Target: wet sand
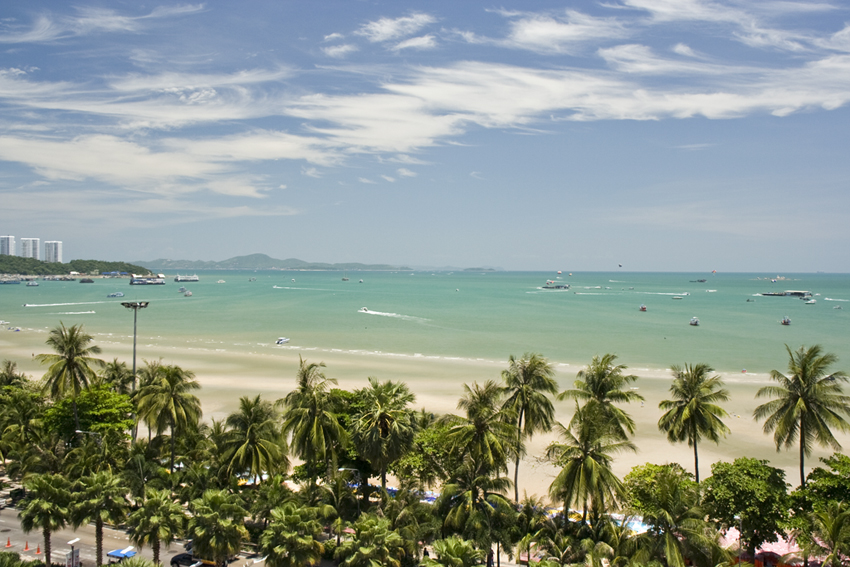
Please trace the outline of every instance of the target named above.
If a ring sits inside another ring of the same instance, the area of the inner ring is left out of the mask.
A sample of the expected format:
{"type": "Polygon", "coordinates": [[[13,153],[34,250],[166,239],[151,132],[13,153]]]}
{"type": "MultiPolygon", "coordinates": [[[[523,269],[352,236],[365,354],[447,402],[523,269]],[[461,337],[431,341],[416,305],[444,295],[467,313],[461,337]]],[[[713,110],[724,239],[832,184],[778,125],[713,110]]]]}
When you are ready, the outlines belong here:
{"type": "MultiPolygon", "coordinates": [[[[198,394],[202,402],[205,420],[222,418],[237,408],[239,397],[260,395],[271,400],[281,398],[294,387],[300,355],[311,362],[325,362],[325,376],[337,379],[340,388],[351,390],[367,386],[367,377],[405,382],[417,396],[416,406],[439,414],[457,412],[456,405],[466,383],[500,380],[500,373],[508,364],[489,361],[438,359],[423,357],[346,353],[329,349],[301,349],[290,346],[259,348],[243,351],[208,348],[178,348],[149,345],[139,342],[137,360],[161,358],[165,364],[177,364],[194,372],[202,387],[198,394]]],[[[745,456],[768,460],[772,466],[785,470],[787,480],[793,487],[800,483],[796,449],[777,452],[772,437],[763,433],[762,424],[752,420],[752,410],[763,401],[754,399],[757,389],[769,383],[767,375],[725,374],[724,379],[732,398],[724,406],[731,415],[725,421],[732,433],[718,445],[709,442],[701,443],[699,449],[701,478],[709,477],[712,462],[745,456]]],[[[634,466],[648,462],[657,463],[678,462],[688,470],[693,470],[693,450],[685,444],[671,445],[656,427],[661,413],[657,405],[667,397],[671,379],[669,370],[630,367],[630,372],[641,377],[634,385],[645,400],[625,407],[637,423],[635,442],[639,449],[638,454],[622,454],[615,459],[615,472],[622,477],[634,466]]],[[[44,343],[46,331],[25,330],[16,334],[4,330],[0,335],[0,358],[16,361],[19,369],[36,378],[45,370],[32,360],[32,355],[47,352],[44,343]]],[[[544,497],[557,470],[542,460],[547,444],[556,439],[555,434],[535,436],[529,444],[526,461],[520,468],[520,491],[544,497]]],[[[104,360],[118,359],[132,363],[132,338],[118,337],[98,338],[104,360]]],[[[563,364],[556,367],[558,384],[562,390],[571,387],[580,366],[563,364]]],[[[558,421],[567,424],[572,414],[573,403],[555,402],[558,421]]],[[[806,473],[832,452],[818,447],[806,461],[806,473]]],[[[843,447],[850,445],[850,435],[838,435],[843,447]]]]}

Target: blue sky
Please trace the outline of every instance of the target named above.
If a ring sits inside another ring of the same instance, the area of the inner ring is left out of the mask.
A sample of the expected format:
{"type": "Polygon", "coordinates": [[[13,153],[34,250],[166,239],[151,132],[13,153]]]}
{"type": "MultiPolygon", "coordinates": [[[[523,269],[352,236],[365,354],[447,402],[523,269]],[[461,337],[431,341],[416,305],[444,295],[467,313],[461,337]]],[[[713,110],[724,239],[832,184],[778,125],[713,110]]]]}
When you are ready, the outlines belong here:
{"type": "Polygon", "coordinates": [[[314,261],[579,271],[612,269],[690,271],[849,272],[850,5],[845,2],[654,0],[602,0],[598,2],[282,1],[175,3],[33,1],[0,5],[0,234],[64,241],[65,257],[134,260],[161,258],[218,260],[255,252],[314,261]]]}

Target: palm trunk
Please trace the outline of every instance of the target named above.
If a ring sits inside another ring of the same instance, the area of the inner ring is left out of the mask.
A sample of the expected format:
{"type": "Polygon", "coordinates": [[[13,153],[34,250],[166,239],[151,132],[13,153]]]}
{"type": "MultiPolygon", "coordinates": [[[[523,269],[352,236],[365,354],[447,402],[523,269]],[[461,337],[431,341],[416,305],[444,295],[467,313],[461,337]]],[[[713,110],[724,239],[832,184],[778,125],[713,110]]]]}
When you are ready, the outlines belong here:
{"type": "Polygon", "coordinates": [[[74,416],[75,424],[75,432],[80,430],[80,426],[79,421],[77,404],[76,399],[76,395],[72,400],[72,404],[74,416]]]}
{"type": "Polygon", "coordinates": [[[171,449],[171,456],[170,471],[173,475],[174,468],[175,456],[175,446],[174,427],[175,426],[171,425],[171,443],[170,441],[171,449]]]}
{"type": "Polygon", "coordinates": [[[43,530],[43,534],[45,551],[45,555],[46,565],[49,567],[52,565],[51,560],[51,532],[46,526],[43,530]]]}
{"type": "Polygon", "coordinates": [[[806,480],[804,472],[804,467],[805,449],[804,445],[805,433],[804,427],[801,423],[800,438],[800,474],[801,486],[804,490],[806,487],[806,480]]]}
{"type": "Polygon", "coordinates": [[[159,565],[160,563],[160,542],[157,536],[153,536],[151,543],[152,548],[153,560],[154,564],[159,565]]]}
{"type": "Polygon", "coordinates": [[[700,481],[699,472],[699,464],[697,446],[697,442],[694,438],[694,449],[695,471],[695,480],[698,485],[700,481]]]}
{"type": "Polygon", "coordinates": [[[99,516],[95,523],[96,551],[96,565],[99,567],[103,565],[103,521],[99,516]]]}
{"type": "Polygon", "coordinates": [[[520,451],[522,439],[522,425],[524,409],[521,409],[518,417],[517,432],[516,457],[515,472],[514,484],[515,486],[515,504],[519,504],[518,487],[518,475],[520,460],[520,451]]]}

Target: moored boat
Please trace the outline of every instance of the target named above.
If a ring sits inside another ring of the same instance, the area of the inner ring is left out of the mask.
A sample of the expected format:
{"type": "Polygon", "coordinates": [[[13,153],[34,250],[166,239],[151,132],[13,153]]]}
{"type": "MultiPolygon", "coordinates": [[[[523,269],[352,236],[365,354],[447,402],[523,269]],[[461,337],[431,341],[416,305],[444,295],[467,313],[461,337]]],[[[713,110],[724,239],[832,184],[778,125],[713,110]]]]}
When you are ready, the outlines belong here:
{"type": "Polygon", "coordinates": [[[789,317],[785,316],[781,321],[781,324],[787,326],[791,324],[791,321],[789,317]]]}
{"type": "Polygon", "coordinates": [[[689,323],[692,326],[699,326],[700,324],[700,322],[698,318],[696,317],[692,317],[689,323]]]}
{"type": "Polygon", "coordinates": [[[108,298],[117,298],[124,297],[124,293],[122,292],[114,292],[107,295],[108,298]]]}
{"type": "Polygon", "coordinates": [[[642,312],[646,312],[647,310],[647,309],[646,305],[642,304],[639,309],[642,312]]]}

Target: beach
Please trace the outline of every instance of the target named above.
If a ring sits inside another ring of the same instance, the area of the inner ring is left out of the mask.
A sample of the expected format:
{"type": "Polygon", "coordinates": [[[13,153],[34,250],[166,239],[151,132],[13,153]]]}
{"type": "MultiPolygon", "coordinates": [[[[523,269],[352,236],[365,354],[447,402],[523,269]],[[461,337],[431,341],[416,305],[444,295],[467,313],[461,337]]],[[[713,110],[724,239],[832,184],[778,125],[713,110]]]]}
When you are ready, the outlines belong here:
{"type": "MultiPolygon", "coordinates": [[[[294,387],[300,355],[311,362],[324,362],[326,375],[337,380],[340,388],[351,390],[367,386],[367,377],[405,382],[417,396],[415,407],[441,414],[454,412],[464,384],[499,379],[508,362],[347,353],[327,349],[284,346],[251,352],[243,352],[213,347],[169,347],[141,341],[138,345],[138,361],[162,358],[163,363],[176,364],[193,371],[202,387],[198,394],[203,406],[205,420],[220,419],[237,408],[239,397],[260,395],[269,401],[281,398],[294,387]]],[[[752,409],[761,402],[754,399],[756,390],[769,382],[766,374],[722,374],[732,398],[724,406],[731,415],[725,421],[732,433],[718,445],[706,442],[699,445],[701,478],[709,477],[711,463],[720,460],[730,461],[742,456],[764,459],[786,472],[786,479],[793,487],[799,483],[797,450],[776,452],[772,438],[763,433],[761,424],[752,419],[752,409]]],[[[693,470],[693,451],[685,444],[670,445],[656,427],[661,414],[657,404],[667,396],[671,378],[667,370],[630,369],[640,378],[634,385],[646,401],[625,407],[637,424],[635,442],[640,452],[619,455],[614,462],[614,471],[622,478],[633,466],[648,463],[678,462],[688,470],[693,470]]],[[[17,361],[20,370],[38,378],[44,370],[32,360],[32,354],[45,352],[46,329],[0,333],[0,357],[17,361]]],[[[557,470],[543,461],[546,445],[557,438],[552,434],[535,436],[529,444],[528,455],[520,468],[519,491],[544,497],[557,470]]],[[[97,342],[103,350],[101,358],[132,361],[132,337],[113,337],[109,339],[100,338],[97,342]]],[[[580,365],[556,364],[556,378],[561,390],[571,386],[580,365]]],[[[557,419],[566,424],[572,415],[573,403],[555,401],[557,419]]],[[[830,455],[831,451],[818,448],[806,462],[807,471],[819,464],[818,458],[830,455]]],[[[850,443],[849,436],[839,435],[839,440],[846,448],[850,443]]]]}

